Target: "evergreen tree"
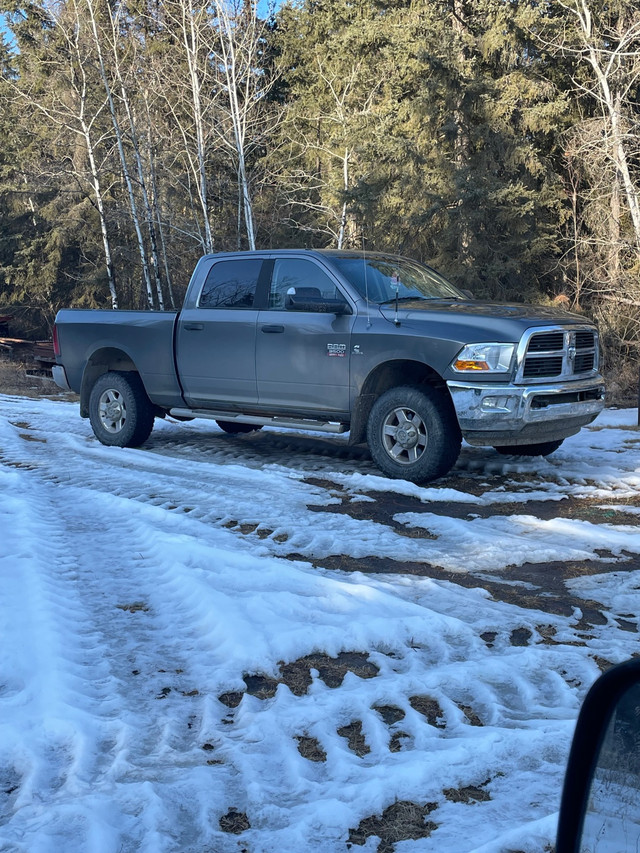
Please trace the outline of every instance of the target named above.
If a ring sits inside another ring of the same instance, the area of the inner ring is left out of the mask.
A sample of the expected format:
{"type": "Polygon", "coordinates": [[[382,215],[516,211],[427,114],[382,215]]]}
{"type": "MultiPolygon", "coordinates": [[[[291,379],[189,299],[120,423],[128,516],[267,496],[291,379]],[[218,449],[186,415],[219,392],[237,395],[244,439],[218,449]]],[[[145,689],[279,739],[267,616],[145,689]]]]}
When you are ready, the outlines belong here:
{"type": "Polygon", "coordinates": [[[200,252],[269,245],[367,247],[412,255],[431,263],[480,297],[535,301],[561,293],[572,306],[598,315],[609,339],[625,354],[640,347],[639,153],[640,13],[632,0],[306,0],[284,3],[266,26],[250,2],[189,0],[125,0],[114,5],[105,0],[0,1],[11,35],[0,47],[0,304],[14,306],[26,332],[44,335],[62,305],[139,307],[178,303],[200,252]]]}
{"type": "Polygon", "coordinates": [[[369,0],[354,3],[307,2],[300,7],[285,7],[279,16],[277,37],[287,83],[289,162],[303,165],[287,175],[307,219],[299,224],[319,235],[330,233],[336,243],[344,202],[356,225],[353,232],[368,245],[412,254],[431,262],[480,295],[527,299],[552,286],[562,199],[550,156],[557,126],[566,112],[566,100],[541,76],[528,33],[532,9],[490,0],[394,2],[382,6],[369,0]],[[342,180],[348,154],[349,182],[342,180]]]}

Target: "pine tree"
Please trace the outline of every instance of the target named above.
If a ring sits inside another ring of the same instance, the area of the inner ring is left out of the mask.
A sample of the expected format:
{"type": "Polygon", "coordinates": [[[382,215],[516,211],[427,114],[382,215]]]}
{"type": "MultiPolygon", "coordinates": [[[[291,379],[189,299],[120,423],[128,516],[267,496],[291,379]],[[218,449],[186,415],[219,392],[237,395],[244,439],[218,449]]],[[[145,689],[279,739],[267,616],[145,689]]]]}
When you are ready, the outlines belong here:
{"type": "Polygon", "coordinates": [[[310,1],[299,7],[284,7],[278,18],[277,40],[286,83],[288,156],[291,209],[303,209],[295,225],[316,234],[315,240],[338,242],[343,212],[352,218],[355,240],[377,248],[408,253],[431,262],[480,295],[521,299],[534,296],[552,285],[563,199],[551,158],[557,126],[566,111],[566,100],[538,72],[539,59],[531,49],[531,9],[492,0],[394,2],[380,6],[370,0],[330,4],[310,1]]]}

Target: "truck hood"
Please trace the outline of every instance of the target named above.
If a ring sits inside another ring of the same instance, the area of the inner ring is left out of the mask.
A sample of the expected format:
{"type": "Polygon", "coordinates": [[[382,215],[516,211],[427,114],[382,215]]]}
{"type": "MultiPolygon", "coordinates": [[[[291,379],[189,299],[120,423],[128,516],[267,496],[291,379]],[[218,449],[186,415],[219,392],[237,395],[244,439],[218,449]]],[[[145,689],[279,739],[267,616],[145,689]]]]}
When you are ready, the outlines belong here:
{"type": "MultiPolygon", "coordinates": [[[[593,324],[583,316],[547,306],[537,306],[463,300],[419,300],[398,303],[397,317],[404,330],[422,330],[429,324],[461,334],[463,328],[467,328],[466,342],[489,340],[517,341],[525,330],[534,326],[575,325],[593,324]]],[[[390,303],[379,306],[380,314],[392,324],[396,318],[395,304],[390,303]]]]}
{"type": "MultiPolygon", "coordinates": [[[[400,302],[398,308],[398,317],[409,319],[421,319],[424,313],[451,313],[456,315],[465,314],[479,317],[521,319],[530,320],[534,323],[550,324],[557,323],[583,323],[588,322],[584,316],[548,306],[493,302],[485,302],[473,300],[443,300],[439,299],[427,300],[417,299],[411,302],[400,302]]],[[[393,320],[395,313],[394,303],[386,303],[379,308],[386,318],[393,320]]]]}

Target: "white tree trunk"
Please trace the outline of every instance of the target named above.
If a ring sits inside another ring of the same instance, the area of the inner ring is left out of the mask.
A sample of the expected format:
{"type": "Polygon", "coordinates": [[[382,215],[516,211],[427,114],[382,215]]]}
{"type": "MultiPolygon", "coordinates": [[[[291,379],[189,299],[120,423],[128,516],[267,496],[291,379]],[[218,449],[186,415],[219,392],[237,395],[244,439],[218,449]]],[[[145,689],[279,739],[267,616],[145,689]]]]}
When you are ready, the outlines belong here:
{"type": "Polygon", "coordinates": [[[106,221],[103,197],[90,132],[86,122],[81,117],[81,125],[85,141],[90,167],[95,198],[99,216],[108,282],[112,306],[114,310],[118,308],[118,303],[115,279],[115,274],[106,221]]]}
{"type": "Polygon", "coordinates": [[[159,265],[156,230],[144,173],[142,159],[139,147],[136,128],[125,87],[121,80],[121,95],[128,119],[130,128],[132,145],[134,154],[139,185],[141,189],[143,203],[149,236],[151,259],[151,264],[159,310],[164,310],[164,301],[159,271],[159,265]]]}
{"type": "MultiPolygon", "coordinates": [[[[93,127],[103,110],[104,103],[95,106],[90,116],[86,107],[88,103],[87,58],[81,50],[81,30],[79,13],[76,5],[71,3],[62,10],[71,12],[71,23],[56,15],[52,15],[59,33],[63,36],[65,49],[61,52],[60,63],[51,74],[59,73],[63,76],[72,96],[69,100],[57,100],[52,104],[32,93],[23,91],[17,82],[6,79],[6,83],[11,86],[16,96],[31,108],[39,111],[51,125],[62,128],[82,139],[88,160],[90,177],[89,181],[95,201],[94,205],[98,212],[108,284],[112,308],[118,309],[115,269],[110,244],[104,198],[96,154],[96,147],[93,134],[93,127]]],[[[79,169],[75,174],[79,179],[79,169]]]]}
{"type": "Polygon", "coordinates": [[[254,75],[257,61],[260,27],[257,15],[257,4],[250,2],[243,7],[245,18],[238,13],[232,14],[226,0],[214,0],[215,13],[218,20],[218,41],[222,71],[227,99],[226,106],[231,122],[234,150],[242,199],[244,220],[249,249],[256,250],[255,227],[251,192],[246,166],[246,141],[248,126],[255,111],[259,106],[259,100],[256,96],[254,75]]]}
{"type": "Polygon", "coordinates": [[[587,58],[593,70],[599,89],[599,97],[608,117],[611,129],[610,148],[617,172],[621,177],[633,226],[637,248],[640,249],[640,214],[639,191],[631,175],[622,126],[621,101],[620,93],[612,91],[610,79],[614,72],[618,71],[620,63],[626,61],[625,52],[640,33],[640,24],[636,23],[626,32],[620,33],[618,44],[610,48],[603,54],[597,49],[593,33],[591,12],[587,0],[575,0],[576,4],[572,11],[576,14],[582,33],[582,39],[587,52],[587,58]]]}
{"type": "Polygon", "coordinates": [[[112,309],[117,310],[118,302],[116,287],[115,272],[108,233],[103,196],[94,150],[90,127],[86,120],[87,84],[86,75],[77,40],[78,35],[76,31],[74,45],[81,84],[79,92],[78,119],[86,147],[97,210],[98,210],[108,283],[111,299],[112,309]]]}
{"type": "Polygon", "coordinates": [[[141,229],[133,187],[124,149],[123,137],[115,106],[112,89],[106,72],[101,45],[101,41],[97,26],[92,0],[86,0],[90,18],[99,64],[100,75],[106,94],[113,127],[116,137],[117,146],[123,175],[126,184],[132,218],[136,234],[148,304],[150,309],[154,309],[154,301],[148,262],[141,229]]]}
{"type": "Polygon", "coordinates": [[[159,310],[164,310],[164,301],[160,277],[156,231],[147,186],[140,149],[136,124],[121,67],[118,49],[118,34],[120,6],[115,19],[110,6],[108,6],[108,11],[111,28],[110,41],[113,60],[113,68],[120,91],[120,96],[127,118],[138,181],[140,187],[149,237],[149,241],[151,257],[150,263],[154,281],[159,310]]]}
{"type": "MultiPolygon", "coordinates": [[[[346,199],[343,203],[337,246],[338,250],[343,249],[347,222],[347,204],[346,199]]],[[[349,190],[349,149],[346,149],[343,160],[343,189],[345,193],[349,190]]]]}
{"type": "Polygon", "coordinates": [[[182,34],[189,75],[193,110],[193,116],[196,134],[196,147],[199,201],[201,206],[205,236],[204,241],[205,252],[209,253],[213,251],[213,239],[210,225],[207,192],[206,155],[205,135],[201,95],[201,81],[198,71],[198,52],[200,45],[200,39],[195,27],[195,12],[193,7],[192,0],[182,0],[182,34]]]}
{"type": "Polygon", "coordinates": [[[250,251],[255,251],[256,247],[255,236],[255,231],[252,202],[249,184],[246,172],[244,150],[239,150],[238,153],[240,178],[242,191],[244,216],[248,242],[250,251]]]}

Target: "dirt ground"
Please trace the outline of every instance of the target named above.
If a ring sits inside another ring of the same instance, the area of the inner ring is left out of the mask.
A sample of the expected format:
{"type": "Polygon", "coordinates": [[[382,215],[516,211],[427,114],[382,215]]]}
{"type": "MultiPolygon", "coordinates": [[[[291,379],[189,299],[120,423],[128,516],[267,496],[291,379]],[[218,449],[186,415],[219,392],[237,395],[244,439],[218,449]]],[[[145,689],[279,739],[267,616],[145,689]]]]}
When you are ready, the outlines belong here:
{"type": "MultiPolygon", "coordinates": [[[[569,616],[579,608],[583,615],[578,627],[586,633],[592,626],[607,624],[599,603],[571,596],[564,581],[572,578],[614,571],[634,571],[640,569],[640,556],[631,554],[623,563],[603,549],[599,561],[543,562],[509,566],[506,570],[495,569],[490,579],[477,573],[453,573],[427,563],[397,562],[387,558],[367,557],[364,561],[345,556],[322,558],[322,565],[326,568],[367,573],[401,573],[447,580],[465,587],[486,589],[494,599],[555,615],[569,616]]],[[[600,497],[596,500],[567,498],[561,501],[529,501],[514,505],[507,503],[482,506],[472,503],[441,501],[428,505],[428,512],[455,518],[519,514],[535,516],[542,519],[573,518],[598,523],[637,525],[637,516],[607,506],[607,502],[600,497]]],[[[423,538],[433,538],[427,529],[418,527],[407,528],[393,520],[396,514],[425,512],[425,505],[419,499],[392,493],[375,493],[373,501],[352,502],[346,496],[341,503],[315,507],[318,512],[346,513],[355,518],[366,519],[387,525],[400,534],[423,538]]],[[[477,482],[455,474],[447,478],[447,487],[472,493],[477,482]]],[[[309,482],[321,485],[339,496],[341,487],[334,483],[308,478],[309,482]]],[[[511,645],[528,645],[531,636],[518,635],[511,637],[511,645]]],[[[619,619],[619,627],[637,633],[635,622],[619,619]]],[[[553,644],[553,633],[541,625],[539,630],[547,643],[553,644]]],[[[640,506],[640,494],[627,503],[631,506],[640,506]]],[[[485,641],[490,646],[493,638],[486,635],[485,641]]],[[[289,555],[293,559],[301,556],[289,555]]]]}
{"type": "Polygon", "coordinates": [[[76,395],[61,390],[55,383],[52,378],[41,376],[32,376],[28,374],[29,365],[0,354],[0,393],[9,395],[24,396],[32,398],[45,397],[55,399],[77,399],[76,395]]]}

